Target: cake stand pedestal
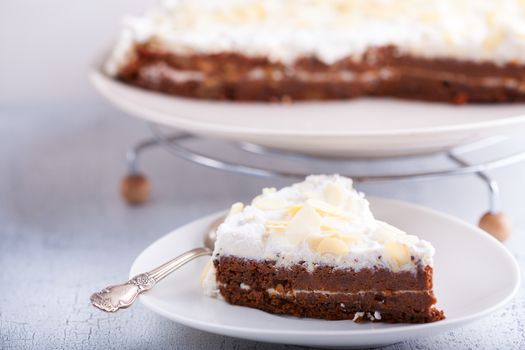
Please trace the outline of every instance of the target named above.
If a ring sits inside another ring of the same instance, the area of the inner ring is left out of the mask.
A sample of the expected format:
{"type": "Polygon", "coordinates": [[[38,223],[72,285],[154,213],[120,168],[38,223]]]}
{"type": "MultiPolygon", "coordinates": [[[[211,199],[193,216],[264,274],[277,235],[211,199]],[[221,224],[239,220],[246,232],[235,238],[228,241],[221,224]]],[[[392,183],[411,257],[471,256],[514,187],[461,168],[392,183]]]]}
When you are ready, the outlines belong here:
{"type": "Polygon", "coordinates": [[[126,154],[128,172],[121,184],[121,195],[130,204],[141,204],[148,200],[150,192],[150,182],[139,170],[138,162],[143,151],[156,147],[163,148],[176,156],[197,164],[212,168],[241,174],[264,177],[283,177],[299,179],[313,173],[336,173],[352,178],[357,183],[426,180],[434,180],[450,176],[474,175],[486,185],[488,196],[488,209],[479,222],[480,227],[502,241],[509,236],[511,229],[509,221],[505,214],[501,212],[499,202],[499,188],[497,183],[487,172],[491,170],[511,165],[525,160],[525,151],[523,151],[476,163],[467,162],[463,157],[468,154],[485,150],[502,140],[497,136],[436,153],[383,159],[333,158],[295,153],[262,147],[254,144],[223,141],[215,141],[233,148],[251,162],[233,162],[213,153],[195,150],[190,144],[204,142],[209,140],[188,133],[176,132],[165,133],[157,124],[151,124],[152,137],[137,142],[126,154]],[[422,160],[430,157],[443,157],[448,161],[448,165],[442,168],[418,170],[407,172],[385,173],[361,173],[349,170],[355,163],[368,164],[386,162],[402,162],[408,159],[422,160]],[[267,160],[262,164],[253,164],[253,160],[259,157],[267,160]],[[277,164],[281,165],[269,167],[268,163],[277,164]],[[303,170],[297,170],[297,165],[302,165],[303,170]]]}

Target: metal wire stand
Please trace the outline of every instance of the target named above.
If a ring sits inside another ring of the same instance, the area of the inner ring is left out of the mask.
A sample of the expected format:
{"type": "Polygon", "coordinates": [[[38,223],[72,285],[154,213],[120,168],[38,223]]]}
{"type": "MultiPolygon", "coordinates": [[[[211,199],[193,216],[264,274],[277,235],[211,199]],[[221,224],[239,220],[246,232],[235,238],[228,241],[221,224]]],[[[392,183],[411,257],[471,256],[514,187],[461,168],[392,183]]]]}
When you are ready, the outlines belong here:
{"type": "MultiPolygon", "coordinates": [[[[123,182],[122,191],[124,198],[131,203],[140,203],[147,200],[149,192],[149,184],[146,178],[140,174],[138,167],[139,158],[143,151],[160,146],[176,156],[197,164],[212,168],[235,173],[263,177],[275,177],[302,178],[309,175],[310,171],[297,171],[295,166],[290,166],[299,163],[306,164],[314,164],[332,161],[332,165],[327,167],[326,173],[337,173],[350,177],[357,183],[372,182],[384,182],[418,180],[432,180],[452,176],[459,176],[474,174],[488,187],[488,211],[479,224],[483,227],[483,219],[488,215],[493,217],[501,214],[499,204],[499,188],[497,182],[489,176],[488,171],[494,169],[511,165],[525,160],[525,151],[523,151],[478,163],[469,163],[462,157],[469,153],[484,149],[500,141],[500,138],[492,138],[465,145],[439,153],[450,160],[451,166],[429,170],[382,174],[372,174],[352,173],[342,169],[341,165],[348,165],[354,162],[363,162],[363,159],[341,158],[334,159],[318,156],[300,154],[272,149],[248,143],[235,143],[223,142],[232,146],[242,153],[247,155],[246,159],[251,159],[255,156],[263,156],[286,163],[289,165],[270,169],[266,166],[256,165],[229,161],[216,155],[199,152],[193,149],[187,144],[206,140],[197,136],[186,133],[164,133],[157,125],[151,124],[153,136],[147,139],[140,141],[127,151],[126,157],[128,169],[128,175],[123,182]]],[[[432,155],[408,156],[415,159],[428,157],[432,155]]],[[[373,159],[364,161],[369,163],[381,161],[385,159],[373,159]]],[[[406,160],[407,157],[400,157],[396,160],[406,160]]],[[[488,229],[484,227],[487,231],[491,231],[492,227],[488,229]]]]}

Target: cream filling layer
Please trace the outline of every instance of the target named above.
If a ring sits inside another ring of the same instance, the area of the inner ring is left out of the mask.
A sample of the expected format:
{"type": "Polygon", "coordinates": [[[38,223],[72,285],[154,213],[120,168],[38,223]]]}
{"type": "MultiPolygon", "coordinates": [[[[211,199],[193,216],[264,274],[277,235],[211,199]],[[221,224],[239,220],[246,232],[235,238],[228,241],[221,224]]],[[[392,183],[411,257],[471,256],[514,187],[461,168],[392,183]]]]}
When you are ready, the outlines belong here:
{"type": "MultiPolygon", "coordinates": [[[[296,70],[291,70],[285,75],[279,71],[268,74],[261,68],[255,68],[248,72],[241,80],[244,81],[262,81],[267,80],[276,81],[280,81],[284,79],[292,79],[304,82],[324,83],[335,82],[376,83],[376,82],[393,80],[398,78],[400,74],[416,78],[430,79],[487,88],[504,88],[520,92],[525,94],[525,81],[515,78],[488,76],[484,77],[468,77],[449,72],[430,73],[422,69],[415,68],[403,69],[403,73],[399,73],[398,69],[382,68],[377,70],[362,72],[342,71],[335,73],[327,73],[311,72],[296,70]]],[[[196,82],[206,81],[207,77],[203,72],[197,71],[178,70],[171,67],[162,61],[154,65],[149,65],[142,68],[139,73],[141,78],[155,83],[159,83],[164,80],[172,81],[177,83],[196,82]]]]}
{"type": "Polygon", "coordinates": [[[521,92],[525,92],[525,81],[515,78],[491,76],[477,77],[470,77],[453,73],[446,72],[432,73],[420,68],[412,68],[408,69],[404,68],[402,75],[417,78],[424,78],[463,84],[467,85],[485,87],[492,87],[496,88],[503,87],[521,92]]]}
{"type": "MultiPolygon", "coordinates": [[[[294,297],[298,294],[310,294],[333,295],[358,296],[364,295],[368,293],[380,294],[384,292],[380,290],[370,290],[354,292],[325,291],[323,290],[312,290],[296,289],[283,293],[279,291],[274,288],[269,288],[265,291],[271,296],[288,297],[294,297]]],[[[406,294],[419,294],[430,293],[430,290],[398,290],[396,291],[390,291],[391,295],[406,294]]]]}
{"type": "Polygon", "coordinates": [[[153,65],[148,65],[140,69],[139,73],[141,78],[151,81],[155,83],[160,83],[161,81],[166,79],[175,82],[179,83],[183,83],[193,81],[199,82],[206,80],[206,75],[199,71],[178,70],[171,67],[167,64],[163,62],[160,62],[153,65]]]}

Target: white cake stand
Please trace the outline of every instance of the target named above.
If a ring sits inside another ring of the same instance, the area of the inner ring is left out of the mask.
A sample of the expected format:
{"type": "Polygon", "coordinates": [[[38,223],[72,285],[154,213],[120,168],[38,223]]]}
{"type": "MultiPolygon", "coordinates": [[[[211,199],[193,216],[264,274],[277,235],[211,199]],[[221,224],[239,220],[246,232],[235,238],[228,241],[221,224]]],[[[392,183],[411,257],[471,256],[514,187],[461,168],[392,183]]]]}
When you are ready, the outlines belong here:
{"type": "Polygon", "coordinates": [[[445,150],[493,136],[510,136],[525,133],[525,104],[468,105],[458,106],[448,104],[373,98],[365,98],[344,101],[302,102],[290,104],[246,102],[229,102],[211,101],[170,96],[133,87],[117,81],[94,68],[91,73],[91,80],[99,92],[118,107],[135,117],[202,137],[249,143],[292,152],[321,156],[335,156],[357,158],[387,157],[426,154],[445,150]]]}

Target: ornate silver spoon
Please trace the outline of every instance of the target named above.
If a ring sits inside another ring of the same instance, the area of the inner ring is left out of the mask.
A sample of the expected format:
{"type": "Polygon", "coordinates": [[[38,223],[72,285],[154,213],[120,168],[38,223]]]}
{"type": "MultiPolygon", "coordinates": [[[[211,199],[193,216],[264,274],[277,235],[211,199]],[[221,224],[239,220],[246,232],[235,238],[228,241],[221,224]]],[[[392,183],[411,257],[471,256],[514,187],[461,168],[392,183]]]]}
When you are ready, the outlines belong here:
{"type": "Polygon", "coordinates": [[[177,269],[195,258],[212,254],[216,238],[216,229],[225,219],[221,217],[211,224],[204,238],[204,247],[197,248],[186,252],[150,271],[135,276],[125,283],[107,287],[98,292],[91,295],[90,299],[92,304],[96,307],[107,312],[114,312],[122,308],[126,308],[132,305],[140,294],[153,288],[157,283],[177,269]]]}

